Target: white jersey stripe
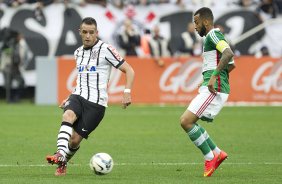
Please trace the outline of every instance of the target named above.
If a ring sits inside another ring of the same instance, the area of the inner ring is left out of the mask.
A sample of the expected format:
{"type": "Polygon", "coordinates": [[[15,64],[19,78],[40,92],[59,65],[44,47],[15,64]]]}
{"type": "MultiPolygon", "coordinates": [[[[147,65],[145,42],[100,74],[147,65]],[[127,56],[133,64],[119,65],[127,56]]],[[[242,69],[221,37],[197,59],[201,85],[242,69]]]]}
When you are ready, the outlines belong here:
{"type": "Polygon", "coordinates": [[[96,63],[97,67],[99,64],[99,58],[102,46],[104,44],[103,42],[100,46],[98,53],[97,65],[96,63]]]}
{"type": "Polygon", "coordinates": [[[115,67],[113,63],[109,60],[106,58],[105,58],[111,65],[115,67]]]}
{"type": "MultiPolygon", "coordinates": [[[[97,83],[96,81],[97,85],[97,88],[96,86],[97,90],[97,101],[96,99],[98,105],[99,103],[100,93],[99,88],[99,84],[98,86],[99,82],[99,73],[97,73],[97,83]]],[[[98,52],[98,56],[96,66],[100,65],[99,64],[99,60],[100,56],[99,58],[101,51],[102,47],[104,43],[102,43],[99,48],[98,52]]]]}
{"type": "MultiPolygon", "coordinates": [[[[87,99],[88,101],[90,96],[90,92],[89,79],[89,73],[87,73],[87,99]]],[[[91,57],[93,46],[90,51],[90,55],[88,60],[87,65],[89,65],[91,57]]]]}
{"type": "Polygon", "coordinates": [[[216,36],[214,31],[212,30],[210,34],[212,39],[215,44],[216,44],[220,41],[219,40],[216,36]]]}
{"type": "Polygon", "coordinates": [[[108,48],[109,51],[116,60],[118,60],[112,51],[108,48]]]}

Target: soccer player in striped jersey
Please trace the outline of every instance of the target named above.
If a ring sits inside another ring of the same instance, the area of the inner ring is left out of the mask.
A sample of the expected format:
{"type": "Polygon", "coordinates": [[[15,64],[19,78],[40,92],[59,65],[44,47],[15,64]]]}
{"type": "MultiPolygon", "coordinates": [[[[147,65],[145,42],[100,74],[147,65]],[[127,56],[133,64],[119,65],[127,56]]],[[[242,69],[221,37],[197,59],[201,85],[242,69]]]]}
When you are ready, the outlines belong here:
{"type": "Polygon", "coordinates": [[[98,126],[102,119],[103,119],[108,100],[107,87],[112,67],[114,67],[122,71],[126,77],[126,81],[122,103],[124,108],[131,104],[131,90],[134,79],[134,71],[130,65],[121,57],[115,48],[108,44],[98,39],[97,23],[95,19],[90,17],[87,17],[82,20],[79,31],[83,45],[76,50],[75,49],[74,55],[76,62],[76,68],[78,73],[76,83],[76,87],[70,96],[62,102],[61,106],[64,110],[61,126],[58,134],[57,145],[57,152],[53,155],[48,155],[46,158],[49,164],[57,164],[58,166],[55,173],[56,176],[61,176],[66,174],[67,163],[79,148],[80,143],[83,139],[87,139],[89,134],[98,126]]]}
{"type": "Polygon", "coordinates": [[[210,177],[222,162],[227,158],[227,154],[216,145],[204,128],[196,122],[200,119],[208,122],[212,122],[214,118],[220,111],[227,100],[230,92],[229,78],[229,74],[235,67],[233,57],[234,55],[220,30],[214,28],[213,19],[213,12],[208,8],[204,7],[194,12],[194,22],[196,30],[201,37],[205,36],[203,48],[203,65],[202,69],[203,81],[199,88],[199,93],[191,102],[187,109],[182,115],[180,119],[181,125],[191,140],[201,151],[204,156],[205,161],[204,168],[204,177],[210,177]]]}

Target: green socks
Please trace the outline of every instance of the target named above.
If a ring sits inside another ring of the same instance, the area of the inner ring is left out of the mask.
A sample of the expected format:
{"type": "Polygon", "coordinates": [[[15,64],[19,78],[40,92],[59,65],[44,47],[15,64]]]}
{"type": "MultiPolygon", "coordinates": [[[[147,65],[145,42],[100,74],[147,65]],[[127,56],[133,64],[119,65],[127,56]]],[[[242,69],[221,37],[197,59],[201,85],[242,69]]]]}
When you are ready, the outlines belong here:
{"type": "Polygon", "coordinates": [[[206,160],[212,160],[214,156],[209,145],[201,131],[200,127],[196,126],[198,125],[193,125],[193,127],[187,131],[189,137],[196,146],[200,149],[204,156],[206,160]]]}

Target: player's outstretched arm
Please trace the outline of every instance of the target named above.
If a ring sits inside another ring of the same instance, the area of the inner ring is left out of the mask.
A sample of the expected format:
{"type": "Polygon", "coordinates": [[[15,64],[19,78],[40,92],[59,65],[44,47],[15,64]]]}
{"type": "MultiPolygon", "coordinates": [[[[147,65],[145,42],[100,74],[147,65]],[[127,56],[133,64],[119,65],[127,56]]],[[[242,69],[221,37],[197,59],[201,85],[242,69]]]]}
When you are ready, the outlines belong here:
{"type": "Polygon", "coordinates": [[[122,102],[123,108],[125,108],[131,104],[131,90],[133,85],[135,74],[135,73],[132,67],[126,62],[124,62],[119,68],[124,74],[125,72],[126,77],[126,81],[124,93],[122,102]]]}

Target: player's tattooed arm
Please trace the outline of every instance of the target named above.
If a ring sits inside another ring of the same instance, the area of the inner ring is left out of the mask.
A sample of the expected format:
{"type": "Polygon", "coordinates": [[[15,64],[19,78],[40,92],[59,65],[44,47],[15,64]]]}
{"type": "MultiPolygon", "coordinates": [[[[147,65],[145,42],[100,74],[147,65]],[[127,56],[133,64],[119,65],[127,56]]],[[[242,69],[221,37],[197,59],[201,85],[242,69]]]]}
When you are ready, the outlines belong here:
{"type": "Polygon", "coordinates": [[[228,71],[229,73],[233,70],[235,69],[235,64],[229,64],[228,67],[228,71]]]}
{"type": "Polygon", "coordinates": [[[222,56],[216,70],[219,72],[226,68],[227,67],[229,62],[232,58],[234,55],[234,54],[230,48],[227,48],[223,51],[222,56]]]}

